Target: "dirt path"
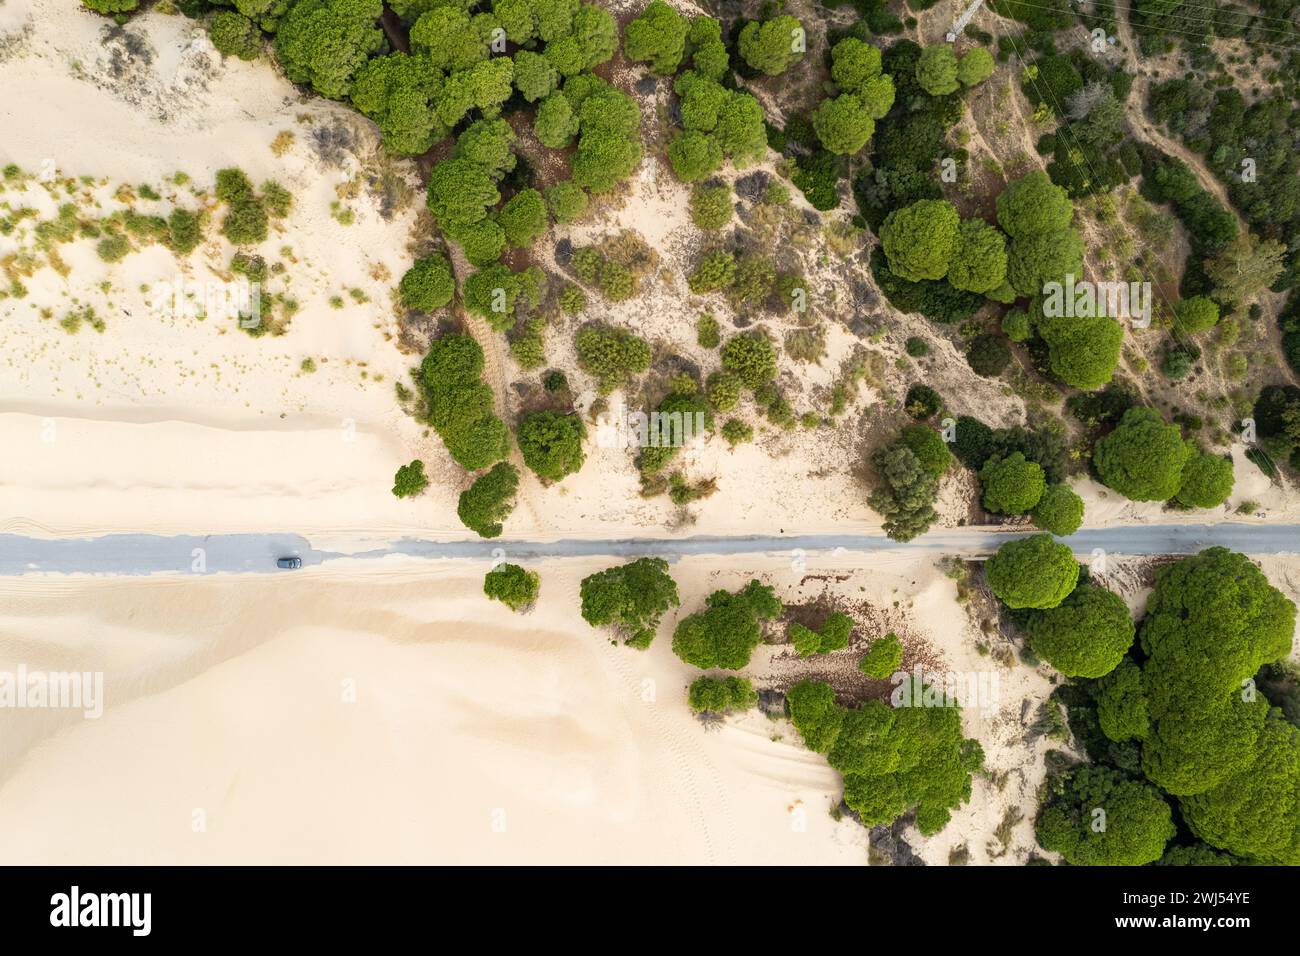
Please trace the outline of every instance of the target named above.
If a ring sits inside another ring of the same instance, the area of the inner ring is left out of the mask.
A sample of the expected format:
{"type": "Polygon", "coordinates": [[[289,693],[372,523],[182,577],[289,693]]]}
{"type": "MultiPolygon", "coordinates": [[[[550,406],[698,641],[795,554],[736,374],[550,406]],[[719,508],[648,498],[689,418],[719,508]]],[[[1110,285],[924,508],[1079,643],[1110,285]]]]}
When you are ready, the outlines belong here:
{"type": "Polygon", "coordinates": [[[1171,156],[1179,158],[1194,172],[1202,188],[1214,195],[1235,218],[1243,234],[1250,230],[1229,197],[1225,187],[1206,165],[1203,158],[1180,142],[1160,132],[1150,121],[1145,112],[1145,105],[1148,99],[1150,78],[1141,71],[1137,53],[1138,45],[1130,23],[1128,7],[1116,3],[1115,9],[1118,36],[1122,45],[1126,69],[1134,76],[1134,82],[1125,106],[1131,131],[1135,136],[1171,156]]]}

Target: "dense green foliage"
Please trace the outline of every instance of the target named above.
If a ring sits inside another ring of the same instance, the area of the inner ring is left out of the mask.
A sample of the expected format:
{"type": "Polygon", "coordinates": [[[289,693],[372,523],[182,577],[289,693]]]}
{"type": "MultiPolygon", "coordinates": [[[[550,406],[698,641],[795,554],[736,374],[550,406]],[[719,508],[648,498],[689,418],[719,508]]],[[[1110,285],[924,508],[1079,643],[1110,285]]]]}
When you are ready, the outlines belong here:
{"type": "Polygon", "coordinates": [[[841,612],[834,612],[827,616],[819,632],[797,622],[790,623],[788,635],[797,652],[802,656],[841,650],[847,647],[853,626],[852,619],[841,612]]]}
{"type": "Polygon", "coordinates": [[[679,622],[673,637],[673,651],[685,662],[704,669],[714,668],[739,669],[748,663],[753,650],[762,639],[761,621],[774,619],[782,613],[783,607],[772,588],[754,580],[738,592],[714,591],[706,600],[705,609],[688,616],[679,622]]]}
{"type": "Polygon", "coordinates": [[[455,292],[455,282],[450,262],[442,254],[433,254],[416,260],[412,267],[402,276],[399,286],[402,303],[408,308],[426,312],[430,312],[450,304],[455,292]]]}
{"type": "Polygon", "coordinates": [[[368,59],[383,52],[388,44],[377,22],[384,9],[381,0],[297,0],[280,21],[275,38],[275,51],[286,74],[292,82],[311,85],[319,94],[332,99],[343,99],[351,93],[355,77],[368,59]]]}
{"type": "Polygon", "coordinates": [[[1024,514],[1034,508],[1039,502],[1046,488],[1046,480],[1041,466],[1035,462],[1026,460],[1024,453],[1016,452],[1005,458],[995,455],[987,460],[980,472],[980,480],[983,487],[983,505],[989,511],[1002,514],[1024,514]]]}
{"type": "Polygon", "coordinates": [[[1036,823],[1037,840],[1046,849],[1061,853],[1071,865],[1144,865],[1161,858],[1167,842],[1176,834],[1170,807],[1156,788],[1106,768],[1085,766],[1055,780],[1059,787],[1043,808],[1036,823]]]}
{"type": "Polygon", "coordinates": [[[425,473],[423,461],[417,459],[397,469],[392,490],[394,496],[400,498],[413,497],[421,493],[427,486],[429,482],[425,473]]]}
{"type": "Polygon", "coordinates": [[[1098,678],[1114,670],[1132,645],[1135,635],[1135,626],[1124,600],[1112,592],[1089,583],[1080,583],[1066,599],[1056,606],[1045,610],[1036,610],[1027,614],[1024,626],[1034,652],[1067,677],[1098,678]]]}
{"type": "Polygon", "coordinates": [[[580,367],[597,379],[598,389],[604,394],[624,386],[632,376],[646,371],[650,365],[651,351],[647,342],[632,333],[598,322],[580,329],[575,337],[575,346],[580,367]]]}
{"type": "Polygon", "coordinates": [[[629,645],[644,649],[650,645],[663,614],[680,604],[676,584],[668,572],[668,563],[660,558],[641,558],[627,564],[607,569],[584,578],[580,586],[582,618],[593,627],[612,627],[629,645]]]}
{"type": "Polygon", "coordinates": [[[1234,483],[1234,469],[1231,457],[1203,452],[1197,452],[1188,459],[1182,470],[1179,489],[1174,500],[1188,508],[1212,508],[1223,504],[1231,494],[1234,483]]]}
{"type": "Polygon", "coordinates": [[[484,592],[489,598],[501,601],[516,612],[526,608],[535,602],[539,588],[539,575],[514,564],[504,563],[486,573],[484,584],[484,592]]]}
{"type": "Polygon", "coordinates": [[[420,378],[428,410],[429,422],[439,434],[452,457],[463,467],[472,471],[487,467],[505,457],[509,446],[509,435],[506,426],[493,412],[493,392],[481,379],[484,363],[483,350],[471,336],[448,335],[434,341],[422,364],[420,378]]]}
{"type": "Polygon", "coordinates": [[[506,462],[498,462],[484,474],[478,477],[470,487],[459,495],[457,514],[464,525],[484,538],[498,537],[502,533],[504,521],[512,511],[519,478],[517,468],[506,462]]]}
{"type": "Polygon", "coordinates": [[[901,668],[904,650],[897,634],[891,632],[872,643],[866,654],[859,662],[858,667],[860,671],[870,677],[881,680],[887,679],[901,668]]]}
{"type": "Polygon", "coordinates": [[[525,464],[542,479],[556,482],[579,470],[585,458],[581,445],[587,429],[578,415],[545,410],[526,415],[520,419],[517,429],[517,439],[525,464]]]}
{"type": "Polygon", "coordinates": [[[927,688],[919,685],[906,686],[897,707],[871,700],[852,710],[837,706],[830,686],[816,681],[804,681],[792,687],[787,697],[793,723],[810,749],[827,754],[829,762],[844,778],[844,801],[866,827],[890,823],[911,808],[916,809],[916,824],[923,834],[937,833],[949,821],[951,811],[970,798],[972,773],[982,768],[984,755],[977,741],[962,737],[960,709],[953,702],[925,704],[927,688]]]}
{"type": "Polygon", "coordinates": [[[1075,588],[1079,575],[1079,567],[1069,547],[1054,541],[1050,535],[1039,534],[1030,537],[1005,543],[986,563],[986,576],[993,593],[1010,608],[1017,609],[1045,609],[1057,607],[1075,588]]]}
{"type": "Polygon", "coordinates": [[[1066,484],[1050,484],[1045,489],[1037,504],[1031,510],[1030,514],[1035,525],[1041,529],[1054,535],[1063,537],[1074,534],[1081,525],[1084,513],[1084,503],[1081,497],[1066,484]]]}
{"type": "Polygon", "coordinates": [[[705,675],[694,680],[688,690],[688,705],[694,713],[726,714],[750,709],[757,704],[758,696],[748,679],[731,676],[718,678],[705,675]]]}
{"type": "Polygon", "coordinates": [[[770,76],[778,75],[803,58],[806,49],[805,32],[799,20],[791,16],[783,15],[767,21],[751,21],[745,24],[739,35],[737,48],[740,55],[750,67],[770,76]]]}
{"type": "Polygon", "coordinates": [[[1096,443],[1093,460],[1100,480],[1129,499],[1140,501],[1162,501],[1172,499],[1179,491],[1183,469],[1191,454],[1176,425],[1166,424],[1159,414],[1151,408],[1135,407],[1126,412],[1117,428],[1096,443]]]}

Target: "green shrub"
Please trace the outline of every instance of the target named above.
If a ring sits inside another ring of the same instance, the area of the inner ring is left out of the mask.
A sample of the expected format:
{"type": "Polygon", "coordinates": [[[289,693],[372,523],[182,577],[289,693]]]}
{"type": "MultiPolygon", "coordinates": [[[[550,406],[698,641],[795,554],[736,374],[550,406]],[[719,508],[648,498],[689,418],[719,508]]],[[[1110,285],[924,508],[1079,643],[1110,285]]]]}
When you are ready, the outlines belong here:
{"type": "Polygon", "coordinates": [[[901,667],[904,650],[897,634],[890,632],[883,637],[873,642],[865,655],[859,662],[858,667],[860,671],[870,677],[881,680],[887,679],[901,667]]]}
{"type": "Polygon", "coordinates": [[[580,329],[574,338],[579,367],[596,378],[599,392],[606,394],[626,384],[632,376],[646,371],[650,367],[651,350],[648,343],[631,333],[599,322],[580,329]]]}
{"type": "Polygon", "coordinates": [[[757,705],[758,696],[749,680],[732,676],[721,678],[701,676],[690,685],[688,692],[688,704],[694,713],[727,714],[738,711],[748,710],[757,705]]]}
{"type": "Polygon", "coordinates": [[[582,448],[582,441],[587,431],[579,416],[551,411],[538,411],[525,416],[520,420],[517,431],[517,439],[525,464],[541,478],[552,481],[558,481],[579,470],[585,458],[582,448]]]}
{"type": "Polygon", "coordinates": [[[1044,491],[1038,502],[1031,510],[1031,516],[1035,525],[1045,531],[1058,536],[1069,536],[1076,532],[1081,525],[1084,512],[1084,503],[1081,497],[1065,484],[1050,484],[1044,491]]]}
{"type": "Polygon", "coordinates": [[[498,600],[517,612],[535,603],[539,588],[539,575],[514,564],[505,563],[487,572],[484,581],[484,594],[491,599],[498,600]]]}
{"type": "Polygon", "coordinates": [[[424,469],[424,463],[420,460],[414,460],[408,464],[399,467],[396,473],[392,490],[394,496],[400,498],[413,497],[420,494],[428,486],[429,482],[424,469]]]}
{"type": "Polygon", "coordinates": [[[663,559],[646,557],[593,574],[583,579],[580,586],[581,617],[593,627],[611,627],[624,638],[627,645],[645,649],[652,642],[663,614],[680,603],[675,582],[668,573],[668,563],[663,559]]]}
{"type": "Polygon", "coordinates": [[[503,523],[513,510],[519,478],[517,468],[506,462],[499,462],[484,474],[478,477],[470,487],[459,496],[457,513],[459,518],[466,527],[485,538],[496,538],[502,533],[503,523]]]}
{"type": "Polygon", "coordinates": [[[706,313],[701,315],[697,322],[697,344],[706,349],[712,349],[717,348],[721,341],[719,322],[714,315],[706,313]]]}
{"type": "Polygon", "coordinates": [[[1079,575],[1079,567],[1068,546],[1055,542],[1048,534],[1039,534],[1028,538],[1007,542],[986,562],[986,576],[993,593],[1010,608],[1017,609],[1025,608],[1044,609],[1057,607],[1074,589],[1079,575]]]}
{"type": "Polygon", "coordinates": [[[698,228],[711,231],[721,229],[731,221],[733,214],[733,205],[731,187],[726,184],[715,186],[696,186],[691,195],[689,208],[692,221],[698,228]]]}
{"type": "Polygon", "coordinates": [[[403,303],[407,308],[425,312],[430,312],[442,308],[452,301],[455,291],[455,281],[450,262],[442,254],[433,254],[416,260],[412,267],[404,274],[399,284],[399,292],[403,303]]]}

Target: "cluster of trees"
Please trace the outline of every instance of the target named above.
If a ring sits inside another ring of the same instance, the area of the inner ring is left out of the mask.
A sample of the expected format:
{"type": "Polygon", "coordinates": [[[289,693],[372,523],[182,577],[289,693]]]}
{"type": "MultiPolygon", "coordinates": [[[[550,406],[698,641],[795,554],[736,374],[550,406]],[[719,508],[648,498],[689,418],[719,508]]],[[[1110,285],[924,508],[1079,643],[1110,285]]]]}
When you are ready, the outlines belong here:
{"type": "Polygon", "coordinates": [[[826,683],[804,680],[790,689],[787,698],[791,719],[810,750],[826,754],[829,764],[843,775],[844,801],[866,827],[890,823],[910,809],[915,809],[917,827],[926,836],[940,831],[950,819],[950,812],[971,797],[971,774],[982,769],[984,754],[977,740],[963,738],[960,710],[953,701],[942,701],[936,706],[927,706],[922,702],[935,696],[916,681],[904,699],[910,703],[895,707],[873,700],[851,709],[836,704],[834,690],[826,683]]]}
{"type": "Polygon", "coordinates": [[[583,579],[580,585],[581,614],[584,620],[593,627],[610,627],[629,646],[644,649],[651,645],[663,614],[681,603],[675,582],[668,573],[668,563],[663,559],[646,557],[593,574],[583,579]]]}
{"type": "Polygon", "coordinates": [[[1072,864],[1108,864],[1242,862],[1294,865],[1300,861],[1300,733],[1266,697],[1267,684],[1255,685],[1259,668],[1290,653],[1297,610],[1246,557],[1216,547],[1158,570],[1138,645],[1099,680],[1084,680],[1069,700],[1071,726],[1082,739],[1093,764],[1050,783],[1050,795],[1039,816],[1038,835],[1043,846],[1063,853],[1072,864]],[[1171,799],[1177,801],[1188,830],[1202,843],[1166,849],[1166,843],[1177,835],[1168,822],[1171,799]],[[1107,814],[1104,831],[1092,824],[1098,806],[1107,814]]]}
{"type": "Polygon", "coordinates": [[[1248,102],[1234,84],[1213,87],[1190,79],[1172,79],[1153,87],[1146,107],[1154,118],[1182,138],[1189,148],[1203,155],[1209,168],[1225,185],[1230,200],[1251,228],[1264,239],[1278,241],[1285,251],[1286,286],[1293,285],[1300,276],[1300,256],[1295,252],[1300,236],[1300,157],[1295,152],[1292,129],[1300,113],[1292,100],[1280,92],[1248,102]]]}
{"type": "Polygon", "coordinates": [[[1293,385],[1272,385],[1263,389],[1254,406],[1253,415],[1260,445],[1267,453],[1290,463],[1292,467],[1300,469],[1300,388],[1293,385]]]}
{"type": "Polygon", "coordinates": [[[331,98],[345,100],[377,123],[387,149],[399,154],[419,155],[461,128],[453,155],[432,170],[428,205],[445,233],[460,244],[474,266],[495,263],[507,246],[526,247],[547,229],[551,218],[567,222],[585,210],[588,192],[604,192],[631,173],[641,157],[637,102],[589,71],[610,59],[618,45],[617,23],[604,8],[575,0],[495,0],[477,13],[461,3],[398,2],[393,6],[409,36],[410,52],[391,51],[378,21],[385,9],[380,0],[237,0],[234,11],[221,9],[208,24],[218,48],[243,56],[255,56],[263,32],[273,34],[275,54],[289,78],[331,98]],[[578,147],[572,158],[572,178],[550,187],[546,196],[526,184],[526,176],[513,177],[509,196],[501,207],[503,181],[516,167],[513,130],[499,116],[513,97],[535,110],[534,128],[542,145],[563,150],[577,137],[578,147]]]}
{"type": "Polygon", "coordinates": [[[892,77],[882,72],[882,59],[880,50],[855,36],[847,36],[835,44],[830,50],[833,92],[819,104],[812,117],[813,127],[822,146],[832,154],[851,155],[858,153],[873,136],[876,121],[883,118],[893,106],[895,93],[892,77]]]}
{"type": "Polygon", "coordinates": [[[708,177],[729,159],[740,169],[760,161],[767,150],[762,108],[754,96],[736,90],[730,82],[730,58],[721,36],[721,24],[714,18],[702,15],[687,19],[661,0],[655,0],[625,28],[624,49],[630,60],[647,63],[654,72],[664,76],[674,76],[684,61],[691,65],[674,80],[674,89],[679,97],[682,129],[668,144],[668,157],[676,176],[684,182],[698,182],[708,177]]]}
{"type": "Polygon", "coordinates": [[[1093,453],[1093,465],[1100,480],[1129,499],[1140,501],[1173,501],[1187,508],[1216,508],[1230,497],[1234,481],[1232,459],[1201,450],[1192,443],[1184,440],[1179,426],[1165,422],[1156,410],[1145,407],[1133,407],[1126,411],[1115,429],[1096,442],[1093,453]]]}
{"type": "Polygon", "coordinates": [[[539,588],[540,579],[536,572],[529,571],[515,564],[504,563],[487,572],[484,582],[484,592],[488,598],[501,601],[516,612],[526,609],[535,603],[539,588]]]}
{"type": "Polygon", "coordinates": [[[949,466],[951,458],[942,436],[927,425],[920,424],[903,429],[893,443],[877,449],[871,457],[878,481],[867,503],[882,516],[885,533],[895,541],[908,541],[925,532],[938,517],[934,507],[938,492],[940,479],[949,466]]]}

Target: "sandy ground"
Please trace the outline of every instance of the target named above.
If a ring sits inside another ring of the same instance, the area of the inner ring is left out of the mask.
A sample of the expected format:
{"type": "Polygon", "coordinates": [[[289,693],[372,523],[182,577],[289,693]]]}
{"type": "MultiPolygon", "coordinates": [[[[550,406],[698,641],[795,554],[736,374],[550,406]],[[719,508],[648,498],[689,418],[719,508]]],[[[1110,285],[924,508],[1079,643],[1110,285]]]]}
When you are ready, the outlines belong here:
{"type": "MultiPolygon", "coordinates": [[[[931,863],[946,862],[949,847],[966,843],[976,863],[990,859],[983,844],[1012,805],[1029,810],[1040,775],[1043,744],[1024,746],[1022,710],[1050,689],[1041,673],[978,654],[979,631],[955,602],[956,586],[932,561],[885,557],[868,575],[810,557],[804,565],[685,559],[674,568],[684,606],[665,620],[655,645],[644,653],[612,644],[576,617],[578,580],[601,565],[569,560],[544,565],[539,605],[523,617],[483,598],[481,563],[394,561],[380,571],[309,571],[276,581],[226,577],[119,580],[28,578],[0,582],[0,668],[103,670],[105,711],[98,720],[65,711],[12,711],[7,715],[0,775],[1,861],[70,863],[373,862],[866,863],[867,833],[855,823],[830,817],[840,793],[838,775],[804,747],[790,724],[753,712],[708,732],[684,706],[685,687],[698,673],[671,654],[670,628],[716,587],[738,587],[756,572],[791,603],[834,596],[853,602],[863,641],[895,627],[934,664],[959,671],[998,672],[997,697],[963,710],[966,732],[982,740],[990,767],[1010,780],[976,779],[974,797],[942,835],[917,847],[931,863]]],[[[760,686],[791,683],[788,648],[763,646],[748,671],[760,686]]],[[[1024,822],[1002,863],[1022,858],[1033,840],[1024,822]]]]}

